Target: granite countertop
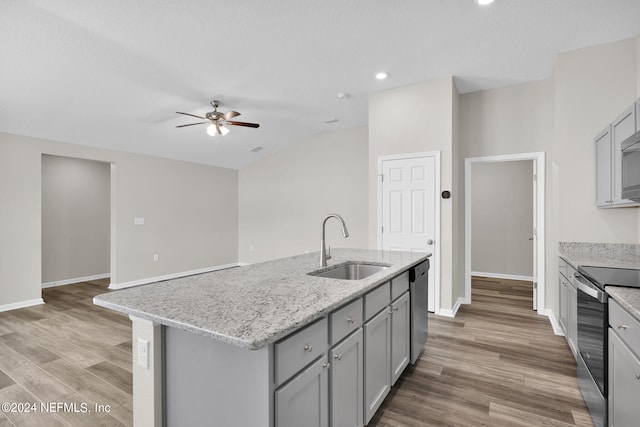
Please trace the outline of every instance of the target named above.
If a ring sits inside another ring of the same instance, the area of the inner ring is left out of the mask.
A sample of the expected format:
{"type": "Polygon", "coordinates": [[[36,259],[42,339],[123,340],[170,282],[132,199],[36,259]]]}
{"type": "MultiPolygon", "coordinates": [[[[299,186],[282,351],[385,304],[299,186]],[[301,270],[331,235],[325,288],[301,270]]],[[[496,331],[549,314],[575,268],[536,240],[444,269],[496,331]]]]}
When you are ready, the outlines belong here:
{"type": "Polygon", "coordinates": [[[168,326],[206,336],[247,349],[260,349],[323,316],[429,257],[429,253],[414,254],[407,252],[354,249],[333,249],[329,267],[349,261],[355,261],[392,264],[388,269],[361,280],[343,280],[309,276],[308,272],[319,270],[319,252],[275,260],[242,267],[195,275],[102,294],[94,297],[94,304],[168,326]]]}
{"type": "Polygon", "coordinates": [[[622,244],[609,244],[561,242],[559,248],[558,255],[570,264],[576,269],[581,266],[609,267],[616,268],[621,268],[640,269],[640,255],[638,245],[622,244]]]}
{"type": "Polygon", "coordinates": [[[631,288],[612,286],[606,286],[605,288],[606,292],[632,314],[636,319],[640,321],[640,288],[631,288]]]}

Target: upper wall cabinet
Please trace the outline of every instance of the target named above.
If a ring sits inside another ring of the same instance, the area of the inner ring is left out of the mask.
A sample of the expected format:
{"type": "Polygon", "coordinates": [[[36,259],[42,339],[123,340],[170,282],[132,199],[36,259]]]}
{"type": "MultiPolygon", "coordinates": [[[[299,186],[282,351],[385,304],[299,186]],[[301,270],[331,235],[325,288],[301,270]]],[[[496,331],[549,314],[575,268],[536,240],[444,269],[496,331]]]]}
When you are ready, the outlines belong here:
{"type": "Polygon", "coordinates": [[[640,109],[640,99],[628,108],[606,128],[595,137],[596,155],[596,206],[601,207],[617,207],[640,206],[639,204],[621,197],[622,189],[622,176],[621,167],[622,163],[621,146],[622,142],[637,131],[640,119],[638,109],[640,109]]]}

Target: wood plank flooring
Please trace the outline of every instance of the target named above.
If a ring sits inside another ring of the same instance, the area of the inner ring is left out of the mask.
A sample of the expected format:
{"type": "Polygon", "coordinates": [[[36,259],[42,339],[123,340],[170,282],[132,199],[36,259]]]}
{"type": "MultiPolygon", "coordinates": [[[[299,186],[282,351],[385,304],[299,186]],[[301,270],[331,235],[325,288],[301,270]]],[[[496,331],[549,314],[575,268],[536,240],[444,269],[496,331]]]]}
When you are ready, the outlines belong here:
{"type": "Polygon", "coordinates": [[[92,298],[96,295],[107,292],[108,279],[104,279],[47,289],[43,290],[44,305],[0,313],[0,402],[26,403],[35,404],[35,412],[12,412],[0,411],[0,426],[132,426],[132,372],[131,325],[127,316],[93,305],[92,298]],[[96,404],[108,407],[108,411],[96,412],[96,404]]]}
{"type": "MultiPolygon", "coordinates": [[[[577,386],[574,360],[563,337],[555,336],[547,319],[531,310],[531,283],[475,278],[473,282],[473,305],[462,305],[455,319],[431,315],[429,321],[429,341],[417,365],[406,370],[369,425],[378,427],[457,426],[593,426],[577,386]]],[[[93,296],[107,291],[107,280],[44,289],[45,305],[0,313],[0,402],[44,403],[55,402],[75,403],[79,412],[75,412],[39,413],[0,413],[0,426],[128,426],[132,425],[131,326],[127,316],[92,305],[93,296]],[[97,414],[93,412],[95,403],[110,406],[110,412],[97,414]],[[80,403],[86,403],[92,414],[82,413],[80,403]]]]}
{"type": "Polygon", "coordinates": [[[475,278],[472,282],[472,305],[462,305],[454,319],[429,315],[429,338],[423,354],[416,365],[407,369],[369,425],[378,427],[423,426],[593,426],[577,385],[575,361],[563,337],[555,335],[547,318],[533,311],[531,282],[475,278]]]}

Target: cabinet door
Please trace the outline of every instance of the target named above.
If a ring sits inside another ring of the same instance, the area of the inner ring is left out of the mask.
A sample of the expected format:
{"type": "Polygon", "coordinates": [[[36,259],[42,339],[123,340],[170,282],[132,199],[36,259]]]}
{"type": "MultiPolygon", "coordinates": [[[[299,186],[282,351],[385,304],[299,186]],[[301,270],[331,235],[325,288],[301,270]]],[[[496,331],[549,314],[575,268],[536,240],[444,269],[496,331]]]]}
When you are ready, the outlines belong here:
{"type": "Polygon", "coordinates": [[[329,367],[326,354],[275,392],[275,423],[277,427],[328,427],[328,401],[329,391],[328,387],[329,367]]]}
{"type": "Polygon", "coordinates": [[[621,114],[612,124],[612,129],[611,133],[612,145],[612,197],[614,203],[619,202],[632,202],[628,200],[622,199],[621,195],[622,191],[622,174],[621,170],[622,160],[621,145],[624,140],[636,132],[636,108],[634,103],[621,114]]]}
{"type": "Polygon", "coordinates": [[[612,170],[611,166],[612,162],[611,155],[612,151],[611,146],[611,126],[606,126],[608,127],[598,134],[595,139],[596,151],[596,206],[603,207],[608,206],[612,200],[612,170]]]}
{"type": "Polygon", "coordinates": [[[609,396],[608,400],[609,408],[609,426],[637,426],[640,419],[640,405],[638,405],[638,396],[640,396],[640,360],[629,349],[611,328],[609,330],[609,396]]]}
{"type": "Polygon", "coordinates": [[[567,310],[568,306],[567,302],[568,300],[568,286],[567,281],[561,274],[558,280],[559,286],[559,313],[558,320],[561,328],[564,334],[566,339],[568,340],[568,331],[567,322],[568,314],[567,310]]]}
{"type": "Polygon", "coordinates": [[[575,358],[577,354],[577,289],[570,283],[568,283],[567,288],[567,339],[570,347],[574,355],[575,358]]]}
{"type": "Polygon", "coordinates": [[[364,346],[365,350],[364,354],[365,402],[365,425],[369,422],[389,392],[391,387],[390,372],[390,316],[389,312],[386,308],[364,325],[364,346]]]}
{"type": "Polygon", "coordinates": [[[408,364],[410,357],[410,315],[409,294],[407,291],[391,305],[392,314],[391,315],[391,371],[392,385],[394,385],[408,364]]]}
{"type": "Polygon", "coordinates": [[[359,427],[364,425],[363,420],[364,401],[363,390],[363,363],[364,359],[363,352],[363,331],[359,329],[337,346],[330,351],[330,359],[332,363],[330,373],[330,418],[332,427],[359,427]]]}

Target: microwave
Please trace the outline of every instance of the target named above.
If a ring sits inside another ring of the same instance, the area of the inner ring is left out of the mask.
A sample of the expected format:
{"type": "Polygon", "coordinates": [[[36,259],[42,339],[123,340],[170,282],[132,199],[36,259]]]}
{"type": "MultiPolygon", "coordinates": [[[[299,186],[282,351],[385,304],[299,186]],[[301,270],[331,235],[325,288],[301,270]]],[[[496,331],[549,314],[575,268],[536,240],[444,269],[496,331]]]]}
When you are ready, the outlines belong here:
{"type": "Polygon", "coordinates": [[[632,200],[636,202],[640,202],[640,130],[623,141],[621,146],[622,154],[622,198],[632,200]]]}

